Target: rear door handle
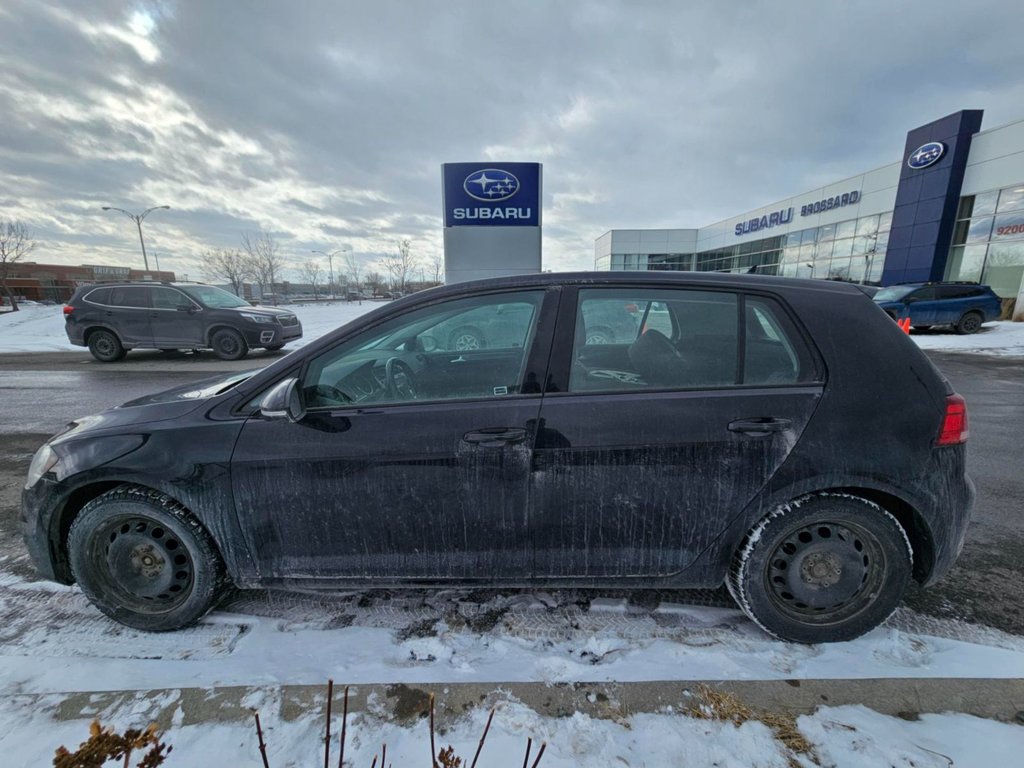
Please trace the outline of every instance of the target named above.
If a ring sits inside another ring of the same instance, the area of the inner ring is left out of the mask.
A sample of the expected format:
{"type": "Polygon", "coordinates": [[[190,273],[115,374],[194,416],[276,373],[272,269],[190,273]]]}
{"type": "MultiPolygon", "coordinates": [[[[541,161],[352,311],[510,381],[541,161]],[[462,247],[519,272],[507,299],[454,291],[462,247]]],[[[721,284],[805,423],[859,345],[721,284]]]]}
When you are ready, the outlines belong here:
{"type": "Polygon", "coordinates": [[[489,428],[468,432],[463,437],[463,442],[483,448],[499,448],[509,444],[521,442],[526,438],[526,430],[521,428],[489,428]]]}
{"type": "Polygon", "coordinates": [[[735,420],[728,424],[728,430],[735,432],[755,436],[766,436],[770,434],[785,431],[793,425],[790,419],[771,417],[758,417],[756,418],[735,420]]]}

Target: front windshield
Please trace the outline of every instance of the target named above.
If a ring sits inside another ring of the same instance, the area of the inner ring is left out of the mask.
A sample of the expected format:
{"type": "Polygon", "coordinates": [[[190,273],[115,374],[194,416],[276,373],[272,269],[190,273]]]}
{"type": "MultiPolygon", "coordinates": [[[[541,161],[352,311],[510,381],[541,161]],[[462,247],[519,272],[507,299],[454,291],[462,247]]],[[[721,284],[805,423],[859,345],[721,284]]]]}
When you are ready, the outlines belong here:
{"type": "Polygon", "coordinates": [[[231,308],[251,306],[247,301],[227,291],[213,286],[199,285],[190,285],[188,286],[177,286],[182,290],[206,306],[213,308],[231,308]]]}
{"type": "Polygon", "coordinates": [[[880,290],[872,297],[874,301],[879,302],[896,301],[901,299],[915,290],[919,286],[891,286],[880,290]]]}

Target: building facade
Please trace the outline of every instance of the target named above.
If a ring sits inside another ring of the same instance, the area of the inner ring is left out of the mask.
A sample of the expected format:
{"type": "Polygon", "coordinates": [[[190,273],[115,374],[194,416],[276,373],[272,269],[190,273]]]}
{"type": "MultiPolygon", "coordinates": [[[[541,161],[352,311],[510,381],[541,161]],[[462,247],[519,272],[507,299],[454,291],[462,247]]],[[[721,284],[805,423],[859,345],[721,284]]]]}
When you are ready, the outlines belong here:
{"type": "MultiPolygon", "coordinates": [[[[62,265],[31,262],[18,262],[8,266],[6,283],[16,297],[37,301],[65,302],[78,287],[99,282],[122,281],[128,280],[137,281],[148,280],[173,282],[176,274],[171,271],[139,270],[126,267],[99,265],[62,265]]],[[[0,303],[7,301],[0,290],[0,303]]]]}
{"type": "MultiPolygon", "coordinates": [[[[809,278],[837,279],[883,285],[930,280],[955,280],[987,283],[1009,304],[1021,294],[1024,277],[1024,120],[982,132],[980,110],[963,110],[908,132],[902,160],[768,205],[701,228],[662,230],[611,230],[596,240],[595,267],[599,270],[684,270],[750,272],[809,278]]],[[[1017,304],[1024,312],[1024,299],[1017,304]]]]}

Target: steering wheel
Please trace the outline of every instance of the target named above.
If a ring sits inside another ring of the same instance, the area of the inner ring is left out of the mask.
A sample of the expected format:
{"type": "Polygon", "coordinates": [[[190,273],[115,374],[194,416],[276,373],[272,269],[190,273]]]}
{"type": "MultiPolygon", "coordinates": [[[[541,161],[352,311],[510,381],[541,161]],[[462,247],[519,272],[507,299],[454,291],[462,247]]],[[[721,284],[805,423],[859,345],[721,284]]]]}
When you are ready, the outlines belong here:
{"type": "Polygon", "coordinates": [[[385,368],[385,384],[387,392],[390,396],[398,400],[412,400],[417,399],[418,395],[416,387],[415,377],[410,367],[400,359],[394,357],[387,360],[385,368]]]}

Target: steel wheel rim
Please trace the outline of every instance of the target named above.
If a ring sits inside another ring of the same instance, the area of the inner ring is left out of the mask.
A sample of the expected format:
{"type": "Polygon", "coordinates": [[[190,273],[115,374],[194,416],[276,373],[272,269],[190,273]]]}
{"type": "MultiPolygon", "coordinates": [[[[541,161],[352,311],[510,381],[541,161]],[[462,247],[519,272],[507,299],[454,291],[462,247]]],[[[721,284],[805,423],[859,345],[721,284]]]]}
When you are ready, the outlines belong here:
{"type": "Polygon", "coordinates": [[[877,538],[865,529],[853,523],[825,521],[812,523],[792,529],[774,549],[765,567],[764,579],[766,593],[775,607],[788,617],[806,623],[827,624],[845,620],[863,611],[873,603],[885,578],[888,569],[883,549],[877,538]]]}
{"type": "Polygon", "coordinates": [[[232,334],[224,334],[219,337],[219,345],[222,352],[226,354],[235,354],[238,349],[237,339],[232,334]]]}
{"type": "Polygon", "coordinates": [[[478,338],[473,334],[466,333],[457,336],[453,345],[456,351],[463,351],[476,350],[480,348],[480,343],[478,338]]]}
{"type": "Polygon", "coordinates": [[[186,545],[175,533],[159,522],[143,515],[125,515],[108,522],[93,535],[90,551],[90,558],[94,573],[99,574],[102,590],[125,607],[137,612],[162,613],[175,609],[188,600],[195,583],[195,565],[186,545]]]}
{"type": "Polygon", "coordinates": [[[113,342],[111,338],[105,334],[101,334],[95,339],[94,344],[98,353],[103,356],[110,356],[114,354],[115,350],[113,342]]]}
{"type": "Polygon", "coordinates": [[[976,330],[981,324],[977,315],[970,315],[963,321],[963,327],[965,330],[972,331],[976,330]]]}

